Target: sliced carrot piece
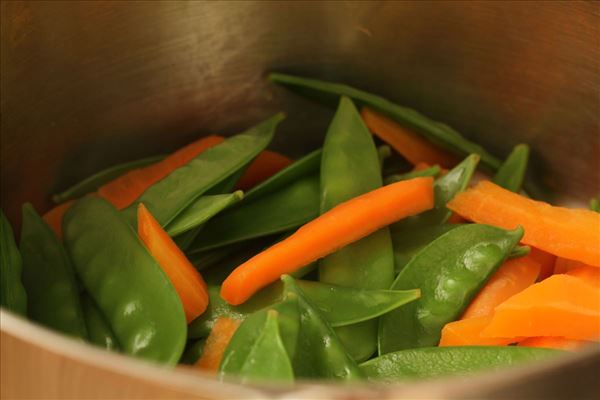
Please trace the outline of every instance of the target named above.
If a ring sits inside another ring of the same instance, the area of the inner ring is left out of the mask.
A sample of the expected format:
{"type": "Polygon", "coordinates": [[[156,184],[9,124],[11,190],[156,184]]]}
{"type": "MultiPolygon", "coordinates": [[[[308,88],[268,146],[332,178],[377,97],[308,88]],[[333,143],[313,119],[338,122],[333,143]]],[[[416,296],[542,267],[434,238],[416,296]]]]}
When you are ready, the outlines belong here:
{"type": "Polygon", "coordinates": [[[555,263],[557,257],[554,255],[539,249],[535,247],[530,247],[531,249],[529,256],[540,264],[540,272],[538,278],[538,282],[545,279],[553,274],[555,263]]]}
{"type": "Polygon", "coordinates": [[[527,338],[522,341],[518,343],[518,346],[530,347],[549,348],[565,350],[576,350],[590,343],[591,342],[579,340],[569,339],[562,337],[530,337],[532,338],[527,338]]]}
{"type": "Polygon", "coordinates": [[[458,162],[456,157],[419,135],[399,125],[394,121],[383,115],[367,107],[363,107],[361,111],[362,118],[366,125],[372,133],[388,144],[396,151],[412,164],[427,163],[431,165],[438,164],[442,167],[451,168],[455,166],[458,162]]]}
{"type": "Polygon", "coordinates": [[[247,191],[270,177],[291,164],[293,160],[279,153],[267,150],[264,150],[256,157],[239,179],[236,185],[236,189],[247,191]]]}
{"type": "Polygon", "coordinates": [[[520,337],[557,336],[580,340],[596,340],[600,338],[600,290],[578,278],[566,275],[554,275],[544,280],[531,286],[497,306],[491,322],[481,335],[491,337],[520,337]]]}
{"type": "Polygon", "coordinates": [[[535,283],[540,271],[540,264],[528,255],[523,257],[507,260],[496,272],[489,280],[472,301],[463,314],[462,319],[478,317],[490,316],[494,313],[494,308],[509,298],[535,283]]]}
{"type": "Polygon", "coordinates": [[[433,177],[421,177],[387,185],[342,203],[301,227],[292,235],[255,256],[235,269],[222,284],[221,297],[231,304],[236,305],[241,304],[260,289],[279,279],[282,274],[290,274],[308,264],[368,235],[381,228],[408,216],[433,208],[433,177]]]}
{"type": "Polygon", "coordinates": [[[188,163],[202,152],[223,142],[225,140],[222,136],[211,135],[200,139],[178,150],[159,162],[146,167],[133,170],[107,183],[98,189],[98,194],[110,202],[119,210],[125,208],[131,204],[150,186],[167,176],[174,170],[188,163]]]}
{"type": "Polygon", "coordinates": [[[487,326],[491,320],[491,316],[485,316],[459,320],[452,322],[446,324],[442,330],[439,345],[440,347],[447,346],[503,346],[519,341],[515,338],[496,338],[482,336],[481,333],[487,326]]]}
{"type": "Polygon", "coordinates": [[[75,200],[70,200],[53,208],[49,211],[43,215],[44,221],[48,224],[62,241],[62,223],[63,217],[67,210],[74,204],[75,200]]]}
{"type": "Polygon", "coordinates": [[[585,265],[580,266],[572,269],[565,273],[568,275],[581,279],[585,282],[600,289],[600,269],[591,266],[585,265]]]}
{"type": "Polygon", "coordinates": [[[169,278],[181,300],[188,324],[204,312],[208,306],[209,298],[207,286],[201,275],[193,266],[184,254],[146,208],[142,203],[138,207],[138,235],[149,251],[169,278]]]}
{"type": "Polygon", "coordinates": [[[579,261],[566,259],[561,257],[556,257],[553,273],[556,274],[564,274],[571,270],[575,269],[579,267],[586,266],[586,264],[579,261]]]}
{"type": "Polygon", "coordinates": [[[525,229],[522,242],[558,256],[583,262],[600,268],[600,214],[586,209],[570,209],[553,206],[543,202],[533,200],[505,189],[489,181],[482,181],[472,188],[458,194],[447,205],[449,209],[472,221],[496,226],[507,229],[512,229],[520,225],[525,229]]]}
{"type": "Polygon", "coordinates": [[[213,327],[207,339],[200,359],[196,362],[195,366],[203,370],[215,373],[218,371],[224,352],[232,337],[240,324],[240,321],[227,317],[219,317],[215,322],[213,327]]]}

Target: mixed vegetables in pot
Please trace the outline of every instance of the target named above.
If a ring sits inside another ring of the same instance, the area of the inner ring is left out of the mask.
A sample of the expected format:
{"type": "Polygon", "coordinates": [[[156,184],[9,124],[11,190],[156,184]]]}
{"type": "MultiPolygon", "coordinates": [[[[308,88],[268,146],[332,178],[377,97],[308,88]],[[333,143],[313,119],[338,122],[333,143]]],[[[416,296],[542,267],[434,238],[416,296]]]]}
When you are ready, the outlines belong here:
{"type": "Polygon", "coordinates": [[[378,96],[345,85],[274,73],[269,80],[337,108],[323,139],[323,147],[297,160],[267,149],[284,115],[280,113],[233,137],[206,136],[169,155],[144,159],[109,168],[52,197],[58,205],[41,217],[30,203],[24,205],[18,246],[7,218],[1,215],[1,306],[77,339],[114,351],[169,365],[184,364],[203,371],[248,382],[290,383],[297,379],[373,380],[391,382],[470,373],[548,358],[586,346],[597,346],[600,339],[600,214],[597,200],[590,201],[590,209],[568,209],[537,201],[524,183],[530,147],[519,143],[503,162],[448,126],[378,96]]]}

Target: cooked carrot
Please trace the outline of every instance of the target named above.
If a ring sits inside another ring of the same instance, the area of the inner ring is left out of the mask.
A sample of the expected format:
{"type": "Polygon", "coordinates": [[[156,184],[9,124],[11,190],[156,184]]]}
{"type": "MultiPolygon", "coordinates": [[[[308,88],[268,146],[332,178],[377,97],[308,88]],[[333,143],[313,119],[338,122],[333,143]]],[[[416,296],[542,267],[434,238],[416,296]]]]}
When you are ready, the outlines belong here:
{"type": "Polygon", "coordinates": [[[159,162],[143,168],[132,170],[98,188],[98,195],[104,198],[113,204],[119,210],[125,208],[131,204],[150,186],[167,176],[174,170],[188,163],[202,152],[223,142],[224,138],[220,136],[212,135],[200,139],[178,150],[159,162]]]}
{"type": "Polygon", "coordinates": [[[381,228],[408,216],[433,208],[433,177],[421,177],[387,185],[342,203],[303,226],[289,237],[260,253],[236,268],[222,284],[221,297],[231,304],[237,305],[242,303],[258,290],[279,279],[282,274],[290,274],[308,264],[368,235],[381,228]]]}
{"type": "Polygon", "coordinates": [[[491,316],[477,317],[455,321],[446,324],[442,330],[439,346],[503,346],[519,341],[515,338],[495,338],[482,336],[481,333],[487,326],[491,320],[491,316]]]}
{"type": "Polygon", "coordinates": [[[268,150],[264,150],[256,157],[243,174],[238,181],[236,185],[236,189],[246,191],[257,185],[291,164],[293,160],[281,154],[268,150]]]}
{"type": "Polygon", "coordinates": [[[456,213],[452,213],[447,222],[447,223],[452,224],[461,224],[466,222],[466,220],[456,213]]]}
{"type": "Polygon", "coordinates": [[[529,247],[531,248],[529,256],[533,259],[540,264],[540,272],[538,278],[538,282],[545,279],[553,274],[555,263],[557,257],[554,255],[539,249],[535,247],[529,247]]]}
{"type": "Polygon", "coordinates": [[[62,241],[62,221],[63,217],[66,212],[72,205],[76,201],[70,200],[66,202],[57,206],[56,206],[46,213],[43,216],[44,221],[49,225],[62,241]]]}
{"type": "Polygon", "coordinates": [[[379,113],[367,107],[363,107],[361,111],[362,118],[366,125],[372,133],[388,144],[396,151],[412,164],[416,165],[421,162],[433,165],[438,163],[441,167],[452,168],[458,163],[458,159],[433,143],[411,131],[399,125],[394,121],[379,113]]]}
{"type": "Polygon", "coordinates": [[[570,209],[553,206],[543,202],[533,200],[505,189],[489,181],[482,181],[472,188],[460,193],[452,200],[447,205],[449,209],[472,221],[496,226],[507,229],[512,229],[520,225],[525,229],[522,242],[561,257],[579,261],[593,266],[600,267],[600,214],[586,209],[570,209]]]}
{"type": "Polygon", "coordinates": [[[554,267],[553,274],[565,274],[571,270],[587,265],[579,261],[566,259],[567,258],[557,257],[555,261],[554,267]]]}
{"type": "Polygon", "coordinates": [[[528,255],[523,257],[507,260],[496,272],[479,292],[469,305],[463,314],[462,319],[478,317],[490,316],[494,313],[494,308],[509,298],[535,283],[540,271],[540,264],[528,255]]]}
{"type": "Polygon", "coordinates": [[[600,289],[589,284],[578,278],[567,275],[555,275],[535,284],[515,295],[496,307],[492,320],[482,333],[483,336],[504,338],[510,337],[561,336],[569,339],[586,340],[598,340],[600,336],[600,289]]]}
{"type": "Polygon", "coordinates": [[[232,319],[228,317],[219,317],[215,322],[211,331],[205,343],[202,355],[195,365],[197,367],[208,372],[216,373],[218,370],[225,350],[240,323],[240,321],[232,319]]]}
{"type": "Polygon", "coordinates": [[[568,339],[561,337],[531,337],[519,342],[518,346],[530,347],[549,348],[565,350],[576,350],[586,345],[592,343],[587,341],[568,339]]]}
{"type": "Polygon", "coordinates": [[[207,286],[201,275],[194,267],[179,248],[150,213],[142,203],[138,207],[138,235],[149,251],[169,278],[181,300],[188,323],[192,321],[206,310],[209,300],[207,286]]]}
{"type": "Polygon", "coordinates": [[[580,266],[572,269],[565,273],[570,276],[576,277],[591,285],[597,287],[595,288],[600,288],[600,269],[591,266],[585,265],[580,266]]]}

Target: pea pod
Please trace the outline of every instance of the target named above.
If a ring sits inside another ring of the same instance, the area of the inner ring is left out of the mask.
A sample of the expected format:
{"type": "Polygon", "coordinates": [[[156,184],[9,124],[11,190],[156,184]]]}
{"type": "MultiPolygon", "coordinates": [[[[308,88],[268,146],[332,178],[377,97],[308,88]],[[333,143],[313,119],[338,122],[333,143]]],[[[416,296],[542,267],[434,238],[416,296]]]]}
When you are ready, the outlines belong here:
{"type": "Polygon", "coordinates": [[[107,350],[119,351],[120,347],[116,338],[109,324],[90,296],[84,293],[81,298],[81,302],[86,326],[90,342],[107,350]]]}
{"type": "Polygon", "coordinates": [[[386,145],[382,145],[377,147],[378,161],[379,159],[380,168],[383,168],[385,161],[391,157],[392,153],[390,146],[386,145]]]}
{"type": "MultiPolygon", "coordinates": [[[[330,125],[326,135],[321,163],[321,213],[325,213],[339,204],[382,186],[381,170],[376,148],[372,137],[351,100],[346,97],[342,97],[337,111],[330,125]]],[[[380,289],[388,289],[394,279],[393,249],[388,228],[384,228],[343,248],[319,261],[319,280],[328,283],[357,288],[380,289]]],[[[375,352],[377,347],[377,320],[362,322],[359,326],[347,326],[336,330],[338,337],[356,360],[365,360],[375,352]]]]}
{"type": "Polygon", "coordinates": [[[206,343],[206,339],[202,339],[196,340],[188,343],[184,352],[179,362],[181,364],[189,365],[193,365],[199,360],[202,355],[205,343],[206,343]]]}
{"type": "Polygon", "coordinates": [[[131,170],[144,167],[160,161],[166,156],[160,155],[158,156],[153,156],[120,164],[112,166],[94,174],[63,191],[52,196],[53,201],[57,204],[65,202],[72,199],[76,199],[95,191],[103,185],[131,170]]]}
{"type": "Polygon", "coordinates": [[[520,227],[512,231],[506,231],[492,226],[476,224],[467,224],[451,230],[436,239],[418,253],[399,273],[391,288],[399,290],[417,287],[421,289],[421,298],[381,317],[379,329],[379,355],[410,348],[434,346],[438,344],[441,330],[445,324],[457,319],[479,289],[502,263],[521,238],[524,230],[520,227]]]}
{"type": "Polygon", "coordinates": [[[291,361],[295,354],[300,326],[300,317],[297,297],[292,292],[284,300],[271,308],[262,310],[252,314],[239,326],[225,350],[219,370],[221,376],[238,375],[244,380],[262,380],[271,379],[285,381],[292,381],[294,376],[291,361]]]}
{"type": "Polygon", "coordinates": [[[404,380],[423,379],[468,374],[481,371],[501,368],[544,359],[562,354],[562,351],[538,348],[507,346],[498,347],[492,346],[463,346],[459,347],[433,347],[403,350],[381,356],[370,360],[359,366],[369,379],[393,383],[404,380]]]}
{"type": "Polygon", "coordinates": [[[493,179],[493,182],[506,189],[515,192],[520,192],[524,180],[528,162],[529,154],[529,146],[525,144],[520,144],[515,147],[496,173],[493,179]]]}
{"type": "Polygon", "coordinates": [[[527,255],[531,252],[531,248],[528,246],[516,246],[511,252],[508,257],[509,258],[517,258],[522,257],[527,255]]]}
{"type": "Polygon", "coordinates": [[[137,236],[131,226],[113,206],[101,198],[89,196],[80,200],[65,213],[63,224],[64,240],[81,282],[108,321],[122,349],[126,353],[150,360],[174,365],[179,360],[186,341],[186,321],[182,305],[176,292],[168,278],[137,236]]]}
{"type": "Polygon", "coordinates": [[[319,180],[317,176],[307,176],[296,181],[280,190],[261,197],[253,201],[232,209],[210,220],[189,248],[188,253],[195,253],[212,249],[242,241],[283,232],[296,228],[302,225],[318,216],[319,186],[319,180]]]}
{"type": "Polygon", "coordinates": [[[20,247],[23,260],[23,283],[28,295],[28,316],[41,324],[77,338],[87,339],[87,333],[79,296],[79,291],[71,262],[62,244],[54,232],[36,212],[30,204],[25,204],[23,208],[22,227],[20,247]]]}
{"type": "Polygon", "coordinates": [[[432,120],[414,110],[393,103],[381,97],[346,85],[284,74],[278,73],[271,73],[268,78],[273,82],[284,85],[302,94],[322,101],[334,107],[340,96],[348,96],[360,106],[367,105],[385,114],[403,125],[416,131],[435,143],[459,155],[479,154],[484,164],[494,170],[500,168],[500,161],[478,145],[468,140],[455,130],[444,124],[432,120]]]}
{"type": "Polygon", "coordinates": [[[25,316],[27,312],[27,296],[21,280],[22,270],[22,259],[14,239],[12,228],[3,211],[0,210],[0,305],[11,311],[25,316]]]}
{"type": "Polygon", "coordinates": [[[297,295],[301,323],[297,348],[292,361],[296,377],[311,378],[325,378],[347,380],[354,380],[363,378],[363,374],[354,360],[347,352],[334,331],[321,314],[304,294],[292,278],[288,275],[283,275],[281,279],[284,283],[286,294],[292,293],[297,295]]]}
{"type": "Polygon", "coordinates": [[[419,177],[437,177],[441,171],[440,167],[438,165],[434,165],[425,169],[414,171],[409,172],[402,174],[397,174],[391,175],[385,178],[384,181],[385,185],[405,180],[407,180],[419,177]]]}
{"type": "Polygon", "coordinates": [[[187,164],[175,170],[166,177],[148,188],[133,204],[122,211],[132,226],[136,226],[136,216],[138,204],[143,203],[161,225],[166,226],[183,210],[190,205],[193,201],[213,187],[223,181],[241,168],[257,155],[268,145],[272,138],[276,127],[285,117],[281,114],[277,114],[254,127],[244,132],[227,139],[222,143],[204,151],[187,164]]]}

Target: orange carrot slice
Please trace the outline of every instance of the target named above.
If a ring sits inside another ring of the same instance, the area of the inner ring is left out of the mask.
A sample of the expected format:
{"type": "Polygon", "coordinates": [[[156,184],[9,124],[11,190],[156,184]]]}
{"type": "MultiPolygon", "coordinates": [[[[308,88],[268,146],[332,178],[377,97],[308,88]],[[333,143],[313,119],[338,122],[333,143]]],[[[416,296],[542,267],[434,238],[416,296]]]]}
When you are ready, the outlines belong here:
{"type": "Polygon", "coordinates": [[[568,275],[581,279],[585,282],[597,288],[600,288],[600,269],[591,266],[585,265],[580,266],[572,269],[565,273],[568,275]]]}
{"type": "Polygon", "coordinates": [[[512,337],[559,336],[571,339],[584,340],[596,340],[600,338],[600,290],[578,278],[566,275],[554,275],[544,280],[535,284],[515,295],[496,307],[492,320],[482,333],[484,337],[512,337]]]}
{"type": "Polygon", "coordinates": [[[528,255],[523,257],[507,260],[495,273],[475,297],[462,315],[462,319],[489,316],[493,314],[494,308],[509,298],[535,283],[540,271],[540,264],[536,262],[533,258],[528,255]]]}
{"type": "Polygon", "coordinates": [[[48,224],[62,241],[62,223],[63,217],[67,210],[72,206],[75,201],[74,200],[70,200],[53,208],[49,211],[43,215],[44,221],[48,224]]]}
{"type": "Polygon", "coordinates": [[[546,203],[533,200],[505,189],[489,181],[481,181],[473,188],[460,193],[447,204],[448,208],[468,219],[480,223],[488,224],[511,230],[521,224],[525,230],[522,242],[561,257],[580,261],[600,268],[600,214],[586,209],[569,209],[561,207],[552,206],[546,203]]]}
{"type": "Polygon", "coordinates": [[[202,355],[195,365],[197,367],[208,372],[216,373],[218,370],[225,350],[240,323],[240,321],[225,317],[219,317],[215,322],[213,327],[205,343],[202,355]]]}
{"type": "Polygon", "coordinates": [[[110,202],[119,210],[125,208],[131,204],[149,187],[165,177],[178,168],[188,163],[202,152],[223,142],[224,138],[220,136],[212,135],[200,139],[178,150],[159,162],[146,167],[137,169],[130,171],[107,183],[98,189],[98,194],[110,202]]]}
{"type": "Polygon", "coordinates": [[[268,150],[264,150],[253,161],[239,179],[236,185],[236,189],[246,191],[250,189],[269,178],[284,168],[290,165],[294,161],[289,158],[281,154],[268,150]]]}
{"type": "Polygon", "coordinates": [[[581,348],[590,343],[591,342],[586,341],[563,338],[564,337],[531,337],[524,340],[518,343],[518,346],[530,347],[549,348],[565,350],[576,350],[581,348]]]}
{"type": "Polygon", "coordinates": [[[188,323],[192,321],[206,310],[209,300],[207,285],[200,274],[194,267],[179,248],[150,213],[142,203],[138,207],[138,235],[149,251],[169,278],[181,300],[188,323]]]}
{"type": "Polygon", "coordinates": [[[532,247],[529,256],[533,259],[540,264],[540,272],[538,277],[538,281],[543,280],[552,275],[554,270],[555,262],[557,258],[555,255],[549,253],[534,247],[532,247]]]}
{"type": "Polygon", "coordinates": [[[363,107],[361,111],[361,115],[364,122],[371,132],[389,145],[413,165],[420,163],[427,163],[431,165],[438,164],[442,167],[451,168],[455,166],[458,162],[457,158],[437,146],[421,136],[399,125],[394,121],[375,111],[367,107],[363,107]]]}
{"type": "Polygon", "coordinates": [[[503,346],[519,341],[515,338],[507,338],[485,337],[481,335],[482,331],[487,327],[491,320],[491,316],[477,317],[455,321],[446,324],[442,330],[439,345],[440,347],[447,346],[503,346]]]}
{"type": "Polygon", "coordinates": [[[421,177],[387,185],[342,203],[301,227],[292,235],[255,256],[235,269],[222,284],[221,297],[231,304],[236,305],[241,304],[260,289],[279,279],[282,274],[290,274],[308,264],[368,235],[381,228],[408,216],[433,208],[433,177],[421,177]]]}
{"type": "Polygon", "coordinates": [[[586,266],[586,264],[579,261],[566,259],[567,258],[557,257],[555,261],[553,273],[556,274],[564,274],[571,270],[584,266],[586,266]]]}

